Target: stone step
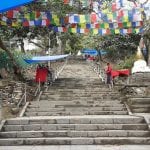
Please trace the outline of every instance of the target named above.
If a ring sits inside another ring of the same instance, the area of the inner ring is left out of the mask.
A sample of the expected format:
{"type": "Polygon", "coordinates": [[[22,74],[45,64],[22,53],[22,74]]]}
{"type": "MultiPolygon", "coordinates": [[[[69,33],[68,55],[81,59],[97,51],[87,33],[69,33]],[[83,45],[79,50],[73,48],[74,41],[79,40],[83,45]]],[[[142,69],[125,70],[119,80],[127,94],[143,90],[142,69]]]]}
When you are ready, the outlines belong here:
{"type": "Polygon", "coordinates": [[[106,91],[101,89],[101,88],[96,89],[99,91],[98,92],[98,93],[97,92],[96,90],[95,92],[95,89],[91,89],[93,88],[86,90],[88,89],[82,88],[84,89],[73,89],[71,90],[70,88],[68,89],[63,88],[65,89],[59,89],[59,88],[54,90],[51,88],[50,87],[49,91],[42,92],[46,95],[47,94],[51,94],[58,93],[58,92],[62,94],[65,93],[65,94],[68,93],[76,93],[77,92],[81,93],[85,94],[83,93],[88,94],[89,92],[92,93],[96,94],[110,94],[108,95],[113,94],[119,94],[119,92],[107,90],[109,89],[107,87],[106,91]]]}
{"type": "Polygon", "coordinates": [[[71,95],[73,96],[69,95],[68,96],[66,95],[61,95],[57,94],[59,95],[41,95],[40,99],[57,99],[55,100],[59,99],[63,99],[61,100],[65,99],[63,100],[68,99],[85,99],[83,100],[88,99],[104,99],[108,100],[109,99],[110,100],[119,99],[119,97],[115,95],[116,96],[108,95],[99,95],[101,94],[97,95],[91,95],[87,96],[89,95],[85,96],[87,95],[84,96],[80,95],[82,96],[78,95],[71,95]]]}
{"type": "Polygon", "coordinates": [[[106,107],[107,110],[107,107],[115,107],[124,108],[125,107],[124,104],[95,104],[92,102],[93,103],[81,104],[76,104],[70,105],[72,104],[68,105],[70,104],[67,105],[51,104],[48,103],[47,105],[42,104],[44,105],[38,103],[36,104],[35,104],[31,105],[33,104],[28,105],[28,108],[26,109],[31,108],[31,109],[34,108],[32,109],[38,108],[36,109],[44,107],[47,108],[47,107],[52,108],[56,108],[71,107],[106,107]]]}
{"type": "Polygon", "coordinates": [[[95,94],[93,93],[97,94],[99,92],[101,94],[111,94],[109,95],[114,94],[120,94],[118,92],[114,92],[109,90],[108,87],[106,90],[99,88],[97,89],[93,88],[87,89],[83,88],[81,89],[73,88],[75,89],[67,88],[69,89],[64,88],[60,89],[59,88],[55,89],[50,88],[49,90],[51,91],[47,91],[47,94],[49,94],[49,92],[52,93],[88,93],[86,94],[91,93],[95,94]]]}
{"type": "Polygon", "coordinates": [[[121,100],[114,98],[109,98],[111,97],[107,98],[101,98],[103,97],[100,98],[96,97],[94,98],[90,97],[86,98],[74,97],[63,98],[61,97],[51,98],[49,97],[45,98],[47,97],[43,98],[44,97],[40,98],[40,101],[47,101],[51,102],[52,101],[56,101],[56,104],[59,100],[60,101],[64,102],[62,101],[75,102],[75,103],[78,102],[76,103],[80,102],[78,103],[93,102],[91,101],[95,102],[99,101],[104,103],[105,102],[111,102],[112,105],[113,101],[115,104],[116,102],[119,103],[121,102],[121,100]]]}
{"type": "Polygon", "coordinates": [[[132,105],[132,108],[146,108],[150,109],[150,104],[136,104],[132,105]]]}
{"type": "Polygon", "coordinates": [[[23,145],[105,145],[124,144],[138,144],[149,145],[150,143],[150,139],[149,137],[145,138],[147,137],[105,137],[89,138],[81,137],[71,138],[61,137],[58,137],[54,138],[16,138],[0,139],[0,146],[4,146],[23,145]]]}
{"type": "Polygon", "coordinates": [[[60,86],[61,85],[56,86],[52,85],[49,89],[50,90],[51,88],[52,91],[56,91],[54,90],[58,91],[62,91],[64,88],[64,91],[75,91],[73,90],[77,91],[81,90],[82,91],[91,91],[89,90],[96,91],[100,91],[101,88],[103,90],[101,91],[107,92],[111,92],[108,87],[103,85],[104,86],[99,86],[95,87],[90,85],[88,87],[87,85],[77,86],[73,85],[69,86],[68,85],[60,86]]]}
{"type": "Polygon", "coordinates": [[[57,111],[50,112],[46,111],[48,112],[37,111],[39,112],[25,112],[25,116],[60,116],[75,115],[126,115],[129,113],[126,111],[86,111],[82,110],[84,111],[63,111],[55,112],[57,111]]]}
{"type": "Polygon", "coordinates": [[[70,80],[71,81],[65,80],[67,81],[63,80],[62,82],[54,81],[56,82],[52,85],[57,86],[71,86],[72,85],[79,86],[79,87],[84,85],[88,86],[92,86],[97,87],[102,86],[101,81],[100,83],[98,79],[97,81],[91,80],[87,82],[87,79],[83,79],[82,81],[80,80],[81,81],[77,80],[76,81],[70,80]]]}
{"type": "Polygon", "coordinates": [[[4,126],[2,131],[8,132],[13,131],[37,131],[44,130],[42,131],[53,130],[57,130],[57,131],[62,130],[73,131],[71,130],[80,131],[89,131],[112,130],[137,130],[135,131],[142,130],[148,130],[148,126],[145,124],[140,123],[138,124],[35,124],[36,122],[34,124],[16,125],[6,125],[4,126]]]}
{"type": "Polygon", "coordinates": [[[35,124],[33,123],[40,124],[74,124],[134,124],[145,123],[145,121],[143,117],[140,117],[125,115],[106,115],[97,116],[99,115],[92,116],[88,115],[90,116],[53,116],[47,117],[49,116],[35,117],[22,117],[10,119],[6,120],[6,124],[9,125],[17,125],[35,124]]]}
{"type": "Polygon", "coordinates": [[[87,115],[126,115],[129,113],[126,111],[91,111],[90,113],[89,111],[87,115]]]}
{"type": "Polygon", "coordinates": [[[60,108],[56,108],[44,107],[46,108],[42,107],[38,107],[40,108],[27,108],[26,111],[29,112],[39,112],[37,111],[46,112],[55,112],[59,111],[57,112],[61,111],[65,111],[65,108],[61,107],[62,108],[58,107],[60,108]]]}
{"type": "Polygon", "coordinates": [[[131,108],[132,112],[135,113],[150,113],[150,107],[148,108],[131,108]]]}
{"type": "Polygon", "coordinates": [[[150,131],[146,131],[140,130],[139,131],[133,130],[125,130],[127,131],[121,130],[111,130],[93,131],[80,131],[60,130],[58,131],[55,130],[51,131],[16,131],[4,132],[0,132],[0,137],[3,138],[32,138],[55,137],[150,137],[150,131]]]}
{"type": "Polygon", "coordinates": [[[97,91],[93,91],[89,90],[91,91],[70,91],[72,92],[68,91],[63,91],[65,92],[58,91],[54,91],[56,92],[51,91],[47,93],[43,93],[43,95],[57,95],[57,94],[66,96],[73,95],[78,96],[79,95],[83,96],[90,95],[88,96],[93,95],[97,95],[95,96],[101,95],[105,95],[103,96],[107,95],[114,96],[116,95],[117,96],[121,95],[118,93],[110,93],[97,91]]]}
{"type": "Polygon", "coordinates": [[[150,104],[150,97],[146,98],[131,98],[127,101],[132,104],[133,104],[137,103],[135,104],[139,103],[142,104],[140,103],[145,104],[150,104]]]}
{"type": "Polygon", "coordinates": [[[33,108],[26,108],[28,109],[25,111],[30,112],[44,111],[42,112],[46,111],[50,111],[48,112],[55,111],[62,111],[60,110],[65,111],[71,111],[73,110],[74,112],[73,108],[76,108],[74,109],[81,111],[79,110],[90,111],[95,111],[93,110],[97,111],[97,110],[101,111],[112,110],[110,111],[116,110],[120,110],[118,111],[125,110],[127,109],[124,107],[111,107],[113,106],[109,107],[104,107],[106,106],[102,107],[90,107],[84,106],[84,107],[79,105],[75,106],[73,104],[73,107],[69,106],[66,107],[66,106],[52,108],[50,107],[49,106],[44,108],[45,107],[33,108]]]}
{"type": "Polygon", "coordinates": [[[72,83],[74,84],[70,83],[67,83],[69,84],[60,84],[56,85],[55,83],[55,85],[53,84],[51,88],[52,89],[60,89],[64,88],[65,89],[70,89],[68,88],[73,89],[85,89],[83,88],[88,89],[93,88],[98,89],[99,88],[100,89],[101,88],[107,91],[108,91],[108,89],[106,85],[94,85],[94,83],[89,84],[83,83],[82,85],[76,84],[72,83]]]}
{"type": "Polygon", "coordinates": [[[119,104],[123,103],[118,100],[112,100],[114,101],[109,100],[105,101],[106,100],[90,100],[86,101],[82,100],[69,100],[71,101],[67,100],[63,101],[64,100],[55,100],[57,101],[51,100],[50,99],[48,100],[34,101],[30,102],[31,105],[40,105],[38,104],[45,106],[50,104],[51,105],[55,104],[56,105],[68,105],[81,104],[85,105],[88,104],[92,104],[90,103],[95,104],[104,104],[108,105],[115,104],[119,104]]]}
{"type": "Polygon", "coordinates": [[[84,91],[76,92],[66,92],[68,91],[64,92],[54,91],[56,92],[42,93],[42,95],[49,96],[58,96],[56,95],[61,96],[65,96],[63,97],[67,96],[65,97],[72,96],[76,96],[87,97],[92,95],[93,96],[117,96],[115,97],[120,96],[122,96],[118,93],[113,93],[99,92],[94,92],[90,91],[88,92],[84,91]]]}
{"type": "Polygon", "coordinates": [[[84,101],[82,102],[91,101],[101,101],[99,102],[104,101],[110,101],[115,103],[116,102],[120,102],[122,101],[116,98],[112,98],[108,97],[109,98],[104,98],[100,97],[102,98],[97,97],[93,98],[94,97],[86,97],[88,98],[84,97],[65,97],[67,98],[63,97],[43,97],[43,95],[40,99],[40,101],[57,101],[55,102],[60,101],[81,101],[79,102],[84,101]]]}

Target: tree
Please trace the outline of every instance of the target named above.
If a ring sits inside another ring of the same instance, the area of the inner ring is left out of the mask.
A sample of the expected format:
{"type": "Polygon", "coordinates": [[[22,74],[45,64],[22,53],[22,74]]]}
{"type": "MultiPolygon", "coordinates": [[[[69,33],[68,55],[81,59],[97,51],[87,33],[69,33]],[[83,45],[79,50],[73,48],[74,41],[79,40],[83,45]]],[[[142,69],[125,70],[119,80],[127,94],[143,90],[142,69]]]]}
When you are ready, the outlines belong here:
{"type": "MultiPolygon", "coordinates": [[[[17,37],[21,44],[22,52],[26,52],[24,50],[24,46],[23,39],[27,37],[29,41],[35,44],[45,50],[54,46],[57,46],[57,39],[58,37],[61,41],[62,45],[62,50],[65,50],[66,44],[66,42],[69,46],[71,51],[75,52],[85,46],[87,46],[91,48],[95,48],[99,49],[103,48],[111,50],[114,54],[119,53],[123,56],[127,54],[128,47],[134,51],[135,51],[135,47],[136,41],[133,41],[132,40],[131,37],[136,39],[138,39],[139,42],[139,35],[135,36],[131,35],[132,36],[122,36],[116,35],[104,37],[94,37],[88,34],[88,38],[83,38],[80,34],[63,33],[61,34],[52,32],[52,31],[51,27],[47,28],[48,27],[33,27],[27,28],[23,27],[15,28],[5,27],[1,27],[0,30],[1,35],[3,35],[1,39],[1,43],[0,47],[6,51],[6,46],[4,49],[4,45],[2,41],[3,39],[8,40],[14,37],[17,37]],[[42,44],[38,43],[38,44],[31,41],[36,37],[37,37],[42,40],[42,44]],[[84,40],[88,40],[89,39],[89,43],[84,42],[86,43],[81,44],[84,40]],[[120,51],[123,47],[124,50],[120,51]],[[115,42],[117,38],[118,42],[115,42]]],[[[34,3],[27,5],[25,10],[28,12],[35,10],[38,11],[47,11],[51,10],[51,12],[56,14],[60,17],[63,17],[70,13],[80,13],[85,14],[90,13],[94,11],[97,13],[95,9],[90,3],[85,4],[80,2],[87,2],[82,0],[77,0],[73,1],[72,5],[65,5],[62,0],[48,0],[47,3],[44,3],[37,1],[37,3],[34,3]]],[[[112,1],[113,0],[94,0],[100,3],[98,10],[102,10],[107,8],[109,9],[111,5],[112,1]]],[[[148,35],[146,31],[144,34],[145,44],[146,42],[147,51],[149,48],[149,33],[148,35]]],[[[7,53],[12,56],[9,57],[13,58],[11,52],[7,47],[7,53]]],[[[145,25],[148,27],[149,23],[145,21],[145,25]]],[[[15,58],[10,60],[15,61],[15,58]]],[[[128,53],[131,54],[130,50],[128,53]]],[[[17,64],[15,63],[13,62],[13,64],[17,64]]]]}

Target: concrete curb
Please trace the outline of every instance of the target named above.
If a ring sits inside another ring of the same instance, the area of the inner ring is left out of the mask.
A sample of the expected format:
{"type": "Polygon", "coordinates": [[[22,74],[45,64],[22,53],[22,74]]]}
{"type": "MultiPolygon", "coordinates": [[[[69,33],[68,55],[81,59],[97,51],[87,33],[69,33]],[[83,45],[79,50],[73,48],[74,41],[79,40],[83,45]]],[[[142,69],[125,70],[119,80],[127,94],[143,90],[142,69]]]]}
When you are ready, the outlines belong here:
{"type": "Polygon", "coordinates": [[[29,103],[28,101],[23,108],[19,116],[19,117],[23,117],[23,116],[25,112],[27,107],[28,107],[29,103]]]}
{"type": "Polygon", "coordinates": [[[125,105],[129,114],[129,115],[133,115],[133,114],[131,110],[126,102],[124,102],[125,105]]]}
{"type": "Polygon", "coordinates": [[[0,126],[0,132],[1,132],[4,125],[6,121],[7,120],[2,120],[0,126]]]}

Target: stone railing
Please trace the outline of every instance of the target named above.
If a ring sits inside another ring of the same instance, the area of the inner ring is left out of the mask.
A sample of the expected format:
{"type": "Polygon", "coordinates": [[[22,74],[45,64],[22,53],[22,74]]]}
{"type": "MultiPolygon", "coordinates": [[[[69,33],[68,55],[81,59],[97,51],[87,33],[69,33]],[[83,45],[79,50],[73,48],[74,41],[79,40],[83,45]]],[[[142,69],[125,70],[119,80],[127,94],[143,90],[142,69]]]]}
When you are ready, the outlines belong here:
{"type": "Polygon", "coordinates": [[[106,78],[104,69],[102,68],[100,63],[92,61],[88,61],[88,62],[93,69],[101,80],[103,82],[105,82],[105,78],[106,78]]]}

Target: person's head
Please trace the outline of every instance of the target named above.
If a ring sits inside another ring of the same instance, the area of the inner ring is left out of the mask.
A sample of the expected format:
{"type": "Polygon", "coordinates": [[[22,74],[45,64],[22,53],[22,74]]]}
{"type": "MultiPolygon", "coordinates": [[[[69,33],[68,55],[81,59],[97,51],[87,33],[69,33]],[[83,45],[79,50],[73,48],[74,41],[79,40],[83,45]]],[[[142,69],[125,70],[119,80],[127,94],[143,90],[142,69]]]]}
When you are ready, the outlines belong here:
{"type": "Polygon", "coordinates": [[[41,64],[38,64],[38,68],[41,68],[41,64]]]}
{"type": "Polygon", "coordinates": [[[107,66],[111,65],[109,64],[111,63],[107,63],[107,66]]]}

